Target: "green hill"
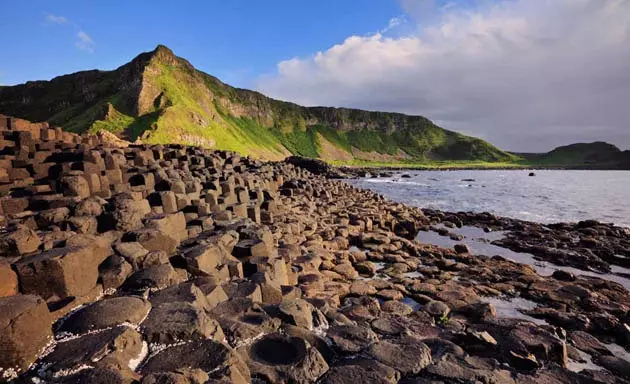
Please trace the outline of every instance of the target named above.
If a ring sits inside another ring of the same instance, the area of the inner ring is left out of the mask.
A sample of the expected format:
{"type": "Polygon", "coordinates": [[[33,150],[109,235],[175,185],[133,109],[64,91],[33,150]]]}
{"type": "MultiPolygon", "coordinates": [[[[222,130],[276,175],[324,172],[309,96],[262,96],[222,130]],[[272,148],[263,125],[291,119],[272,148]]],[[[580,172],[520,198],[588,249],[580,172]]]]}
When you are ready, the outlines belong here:
{"type": "Polygon", "coordinates": [[[46,121],[74,132],[107,130],[130,140],[140,139],[148,143],[180,143],[232,150],[257,157],[279,159],[291,154],[314,157],[341,162],[401,162],[405,163],[443,161],[510,162],[518,157],[502,151],[482,140],[440,128],[425,117],[342,108],[306,107],[269,98],[257,92],[232,87],[209,75],[197,70],[187,61],[174,55],[170,49],[159,45],[154,51],[142,53],[130,62],[112,71],[86,71],[58,77],[48,81],[35,81],[16,86],[0,87],[0,113],[36,121],[46,121]]]}
{"type": "Polygon", "coordinates": [[[585,168],[592,169],[596,168],[607,169],[630,169],[630,151],[622,151],[617,147],[611,144],[604,142],[595,142],[591,143],[579,143],[558,147],[547,153],[519,153],[514,155],[522,157],[530,164],[535,166],[546,167],[585,168]]]}

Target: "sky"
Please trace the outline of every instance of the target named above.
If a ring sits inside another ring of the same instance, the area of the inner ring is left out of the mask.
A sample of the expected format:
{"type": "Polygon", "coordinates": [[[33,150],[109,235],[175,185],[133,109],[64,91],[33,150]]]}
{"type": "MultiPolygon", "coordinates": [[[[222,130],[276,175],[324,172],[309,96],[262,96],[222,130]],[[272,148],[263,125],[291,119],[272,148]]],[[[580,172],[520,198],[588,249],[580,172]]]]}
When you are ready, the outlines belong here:
{"type": "Polygon", "coordinates": [[[630,98],[630,0],[308,0],[152,1],[47,1],[23,0],[18,2],[0,1],[0,43],[4,51],[0,63],[0,85],[12,85],[88,69],[113,69],[162,43],[200,69],[234,86],[256,89],[272,97],[302,104],[348,107],[424,115],[445,128],[480,137],[507,150],[528,152],[549,150],[556,146],[577,142],[608,141],[624,149],[630,149],[630,122],[627,105],[630,98]]]}

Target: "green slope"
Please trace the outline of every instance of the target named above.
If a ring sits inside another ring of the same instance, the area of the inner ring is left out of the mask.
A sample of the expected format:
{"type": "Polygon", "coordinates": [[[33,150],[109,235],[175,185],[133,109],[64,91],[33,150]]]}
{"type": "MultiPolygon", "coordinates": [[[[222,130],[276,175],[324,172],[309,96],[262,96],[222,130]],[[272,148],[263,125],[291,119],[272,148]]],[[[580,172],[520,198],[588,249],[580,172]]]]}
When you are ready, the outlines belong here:
{"type": "Polygon", "coordinates": [[[445,161],[510,162],[520,158],[502,151],[484,141],[440,128],[424,117],[382,112],[375,112],[341,108],[305,107],[272,99],[257,92],[232,87],[196,69],[184,59],[177,57],[166,47],[158,46],[154,51],[143,53],[127,64],[113,71],[87,71],[58,77],[50,81],[39,81],[11,87],[0,87],[0,113],[37,121],[48,121],[73,132],[107,130],[130,140],[138,138],[147,143],[180,143],[232,150],[258,157],[278,159],[291,154],[349,162],[358,161],[404,162],[409,163],[445,161]]]}
{"type": "Polygon", "coordinates": [[[558,147],[547,153],[520,153],[515,155],[522,157],[526,163],[534,166],[545,167],[589,168],[622,169],[626,169],[630,168],[630,151],[622,151],[617,147],[611,144],[604,142],[594,142],[592,143],[579,143],[558,147]]]}

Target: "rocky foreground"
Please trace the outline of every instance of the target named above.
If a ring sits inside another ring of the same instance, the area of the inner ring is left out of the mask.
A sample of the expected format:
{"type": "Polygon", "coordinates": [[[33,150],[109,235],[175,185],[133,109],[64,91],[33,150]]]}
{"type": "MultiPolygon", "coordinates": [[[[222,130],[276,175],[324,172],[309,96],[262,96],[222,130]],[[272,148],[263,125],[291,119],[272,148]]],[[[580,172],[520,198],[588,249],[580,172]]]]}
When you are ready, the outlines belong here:
{"type": "MultiPolygon", "coordinates": [[[[449,250],[415,242],[417,231],[438,223],[498,226],[506,223],[490,215],[451,215],[404,206],[287,163],[264,163],[230,153],[178,146],[131,146],[102,137],[79,136],[16,119],[0,118],[3,145],[0,154],[0,207],[5,226],[0,239],[0,378],[27,383],[483,383],[630,383],[630,363],[612,352],[607,343],[630,346],[630,295],[619,283],[559,271],[548,277],[538,275],[533,268],[501,258],[472,255],[464,245],[449,250]],[[518,297],[538,303],[528,319],[500,317],[488,298],[518,297]],[[590,360],[596,364],[577,373],[569,363],[590,360]]],[[[608,233],[606,227],[590,221],[571,234],[585,239],[608,233]]],[[[621,248],[628,241],[628,232],[612,232],[621,248]]],[[[514,248],[527,243],[525,235],[511,240],[514,248]]],[[[598,244],[584,239],[585,246],[597,254],[598,244]]]]}

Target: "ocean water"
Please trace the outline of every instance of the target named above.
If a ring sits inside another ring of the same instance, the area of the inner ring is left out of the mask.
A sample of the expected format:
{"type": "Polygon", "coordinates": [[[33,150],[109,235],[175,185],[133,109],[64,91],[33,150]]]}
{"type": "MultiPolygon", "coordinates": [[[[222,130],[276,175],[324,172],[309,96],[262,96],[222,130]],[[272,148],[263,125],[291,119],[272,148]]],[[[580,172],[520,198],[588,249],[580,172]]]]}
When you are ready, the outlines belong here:
{"type": "Polygon", "coordinates": [[[407,171],[395,172],[392,178],[364,178],[348,180],[353,185],[371,190],[396,201],[420,207],[455,212],[459,211],[490,212],[501,216],[544,223],[563,222],[573,222],[588,219],[593,219],[630,228],[630,171],[600,171],[544,170],[534,171],[537,176],[529,177],[529,170],[462,170],[460,171],[407,171]],[[403,174],[411,175],[411,178],[401,178],[403,174]]]}

